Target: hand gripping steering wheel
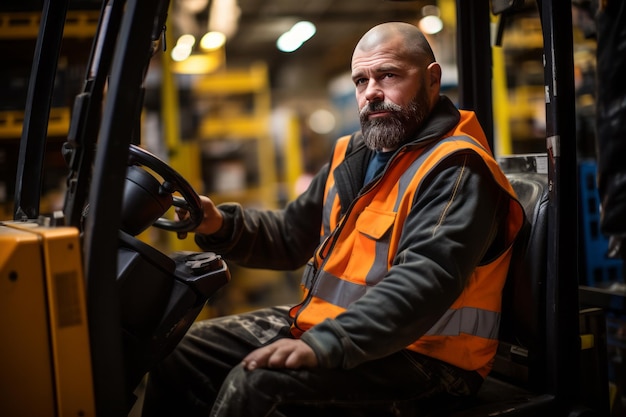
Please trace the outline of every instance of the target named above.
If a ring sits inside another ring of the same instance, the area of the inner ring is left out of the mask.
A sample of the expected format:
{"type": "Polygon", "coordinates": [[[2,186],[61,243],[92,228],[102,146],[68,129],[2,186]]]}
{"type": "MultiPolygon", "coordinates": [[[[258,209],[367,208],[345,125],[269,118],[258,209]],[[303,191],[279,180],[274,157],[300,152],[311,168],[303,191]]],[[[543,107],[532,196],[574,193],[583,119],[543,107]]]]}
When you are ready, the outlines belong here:
{"type": "Polygon", "coordinates": [[[164,162],[149,152],[135,145],[131,145],[129,151],[129,166],[125,191],[123,212],[132,212],[130,219],[126,222],[132,230],[128,232],[135,235],[151,225],[170,231],[181,232],[189,232],[194,230],[201,222],[203,218],[203,210],[200,198],[191,185],[178,173],[164,162]],[[179,221],[171,220],[160,217],[172,205],[184,209],[189,213],[188,217],[179,221]],[[163,179],[163,183],[159,183],[150,173],[137,167],[137,165],[146,166],[163,179]],[[183,198],[171,196],[175,192],[179,192],[183,198]],[[156,221],[151,213],[156,213],[156,221]],[[147,221],[148,225],[140,225],[147,221]]]}

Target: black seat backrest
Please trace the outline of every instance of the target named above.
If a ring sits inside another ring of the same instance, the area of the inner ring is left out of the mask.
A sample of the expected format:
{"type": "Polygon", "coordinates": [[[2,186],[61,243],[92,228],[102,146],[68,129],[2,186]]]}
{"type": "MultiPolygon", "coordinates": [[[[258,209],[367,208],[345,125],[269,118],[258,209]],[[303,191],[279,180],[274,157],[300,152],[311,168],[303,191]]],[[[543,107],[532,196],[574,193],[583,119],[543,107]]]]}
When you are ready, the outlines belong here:
{"type": "Polygon", "coordinates": [[[493,372],[530,387],[538,388],[542,384],[545,355],[545,281],[547,272],[547,234],[548,196],[547,175],[530,172],[506,174],[525,210],[527,220],[515,244],[508,276],[503,295],[503,303],[500,330],[500,345],[493,372]]]}

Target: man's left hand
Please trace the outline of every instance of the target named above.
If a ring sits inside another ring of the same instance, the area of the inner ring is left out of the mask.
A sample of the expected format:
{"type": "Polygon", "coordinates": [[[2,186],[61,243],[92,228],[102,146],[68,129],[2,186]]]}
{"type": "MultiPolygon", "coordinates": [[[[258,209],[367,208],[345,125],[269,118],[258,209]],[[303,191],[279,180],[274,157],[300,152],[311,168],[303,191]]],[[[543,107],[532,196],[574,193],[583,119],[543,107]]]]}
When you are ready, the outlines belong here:
{"type": "Polygon", "coordinates": [[[261,348],[255,350],[245,357],[242,362],[245,369],[250,371],[259,368],[285,368],[296,369],[306,367],[315,367],[318,365],[316,356],[313,350],[307,344],[300,340],[296,339],[280,339],[275,342],[261,348]]]}

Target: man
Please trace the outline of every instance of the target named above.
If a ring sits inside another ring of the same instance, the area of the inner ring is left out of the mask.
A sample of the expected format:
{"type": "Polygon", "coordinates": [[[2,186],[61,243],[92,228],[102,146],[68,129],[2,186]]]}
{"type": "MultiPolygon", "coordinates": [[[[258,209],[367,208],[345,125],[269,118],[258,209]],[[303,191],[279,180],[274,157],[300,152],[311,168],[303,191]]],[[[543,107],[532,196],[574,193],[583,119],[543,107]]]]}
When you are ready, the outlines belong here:
{"type": "Polygon", "coordinates": [[[247,210],[236,204],[216,206],[203,196],[204,222],[195,230],[198,245],[248,267],[295,269],[309,261],[303,277],[304,298],[295,307],[276,307],[232,317],[217,318],[195,324],[173,354],[149,375],[143,415],[282,416],[289,406],[305,404],[338,404],[384,410],[394,408],[403,401],[444,392],[460,397],[475,393],[490,369],[496,348],[501,295],[513,242],[523,220],[523,212],[506,179],[491,156],[482,130],[472,112],[459,112],[447,98],[440,95],[441,70],[426,39],[416,27],[406,23],[392,22],[373,27],[357,44],[352,59],[352,73],[363,131],[337,140],[330,163],[317,174],[308,189],[282,211],[247,210]]]}

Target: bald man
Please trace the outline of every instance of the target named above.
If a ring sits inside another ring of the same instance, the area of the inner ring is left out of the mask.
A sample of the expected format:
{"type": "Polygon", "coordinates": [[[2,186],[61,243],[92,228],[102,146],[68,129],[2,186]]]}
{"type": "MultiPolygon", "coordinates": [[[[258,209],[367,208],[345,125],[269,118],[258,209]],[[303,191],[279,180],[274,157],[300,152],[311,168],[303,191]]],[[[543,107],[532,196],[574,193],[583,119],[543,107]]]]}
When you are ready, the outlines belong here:
{"type": "Polygon", "coordinates": [[[302,281],[303,297],[298,305],[273,307],[238,315],[196,322],[174,352],[150,373],[143,408],[143,415],[239,417],[302,415],[304,408],[342,407],[342,417],[357,409],[379,417],[421,398],[443,393],[455,396],[474,395],[491,368],[497,345],[501,292],[510,259],[512,243],[521,226],[523,213],[505,176],[499,171],[474,113],[457,110],[448,98],[440,94],[441,68],[423,34],[409,23],[391,22],[372,27],[355,46],[351,67],[362,130],[337,140],[328,163],[315,177],[307,190],[281,210],[268,211],[245,208],[237,204],[214,205],[208,197],[201,197],[205,213],[203,222],[195,231],[196,244],[242,266],[288,270],[305,266],[302,281]]]}

